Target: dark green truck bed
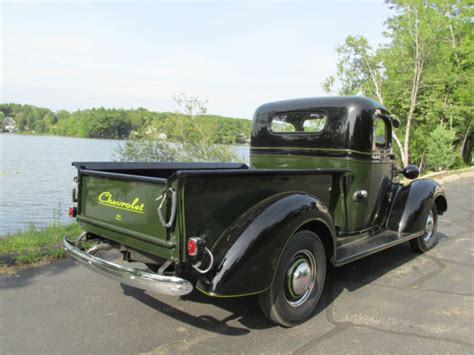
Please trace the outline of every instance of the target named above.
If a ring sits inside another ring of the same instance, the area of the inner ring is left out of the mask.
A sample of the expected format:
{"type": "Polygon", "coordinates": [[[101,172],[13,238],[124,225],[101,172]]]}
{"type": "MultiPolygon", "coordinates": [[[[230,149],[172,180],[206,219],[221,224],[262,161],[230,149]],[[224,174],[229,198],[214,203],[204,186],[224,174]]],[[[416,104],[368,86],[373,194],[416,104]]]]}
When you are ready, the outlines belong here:
{"type": "Polygon", "coordinates": [[[334,179],[334,174],[339,175],[339,170],[322,170],[250,169],[244,164],[196,163],[113,163],[106,162],[88,163],[76,162],[72,164],[78,168],[78,204],[77,219],[84,229],[93,234],[159,257],[176,262],[184,262],[186,257],[185,250],[186,240],[191,237],[200,237],[204,239],[208,247],[212,246],[230,224],[249,209],[265,199],[280,192],[301,191],[318,196],[333,214],[337,209],[339,194],[331,193],[331,187],[338,188],[340,182],[334,179]],[[163,222],[160,219],[159,210],[161,210],[163,222]],[[168,229],[163,223],[170,222],[168,229]],[[176,202],[173,206],[173,195],[176,202]]]}

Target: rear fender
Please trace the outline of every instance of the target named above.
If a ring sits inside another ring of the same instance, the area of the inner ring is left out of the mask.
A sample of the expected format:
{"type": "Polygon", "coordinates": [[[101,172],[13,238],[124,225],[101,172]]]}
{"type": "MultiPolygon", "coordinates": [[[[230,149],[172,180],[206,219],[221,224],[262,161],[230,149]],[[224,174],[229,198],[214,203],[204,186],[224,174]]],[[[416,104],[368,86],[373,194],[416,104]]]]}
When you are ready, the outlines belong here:
{"type": "Polygon", "coordinates": [[[426,218],[433,204],[437,204],[438,214],[443,214],[447,209],[447,202],[444,190],[436,181],[428,179],[420,179],[414,181],[407,185],[400,187],[396,193],[392,208],[388,220],[388,229],[398,232],[400,236],[416,233],[424,231],[426,218]]]}
{"type": "Polygon", "coordinates": [[[214,266],[212,270],[198,280],[197,288],[208,295],[225,297],[240,296],[264,292],[272,283],[281,254],[290,237],[302,226],[308,222],[317,221],[324,223],[331,233],[332,240],[335,244],[335,234],[332,219],[326,207],[318,198],[301,192],[290,192],[275,195],[268,198],[259,203],[235,220],[221,235],[211,249],[214,256],[214,266]]]}

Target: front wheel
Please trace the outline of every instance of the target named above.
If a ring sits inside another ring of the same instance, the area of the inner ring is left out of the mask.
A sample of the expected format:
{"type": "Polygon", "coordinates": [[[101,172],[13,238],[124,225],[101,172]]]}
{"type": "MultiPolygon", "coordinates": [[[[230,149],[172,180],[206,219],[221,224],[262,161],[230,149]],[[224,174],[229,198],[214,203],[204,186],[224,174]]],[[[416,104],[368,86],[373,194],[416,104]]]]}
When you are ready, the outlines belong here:
{"type": "Polygon", "coordinates": [[[269,289],[259,295],[259,303],[264,314],[272,321],[285,327],[290,327],[302,322],[311,316],[319,300],[324,284],[326,273],[326,258],[324,246],[316,234],[306,229],[295,234],[288,242],[283,252],[272,284],[269,289]]]}
{"type": "Polygon", "coordinates": [[[437,227],[437,212],[436,205],[433,204],[428,214],[425,224],[425,229],[424,234],[414,239],[410,240],[410,245],[413,250],[417,252],[422,253],[426,252],[436,246],[438,240],[436,235],[437,227]]]}

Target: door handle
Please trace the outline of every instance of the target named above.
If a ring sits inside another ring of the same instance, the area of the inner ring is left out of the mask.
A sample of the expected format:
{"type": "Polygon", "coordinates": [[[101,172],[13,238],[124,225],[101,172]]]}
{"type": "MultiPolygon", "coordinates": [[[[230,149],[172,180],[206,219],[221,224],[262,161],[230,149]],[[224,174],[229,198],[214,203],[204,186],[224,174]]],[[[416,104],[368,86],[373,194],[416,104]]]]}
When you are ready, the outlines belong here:
{"type": "Polygon", "coordinates": [[[352,198],[354,202],[359,202],[366,199],[368,195],[367,191],[365,190],[357,190],[359,191],[355,191],[352,197],[352,198]]]}

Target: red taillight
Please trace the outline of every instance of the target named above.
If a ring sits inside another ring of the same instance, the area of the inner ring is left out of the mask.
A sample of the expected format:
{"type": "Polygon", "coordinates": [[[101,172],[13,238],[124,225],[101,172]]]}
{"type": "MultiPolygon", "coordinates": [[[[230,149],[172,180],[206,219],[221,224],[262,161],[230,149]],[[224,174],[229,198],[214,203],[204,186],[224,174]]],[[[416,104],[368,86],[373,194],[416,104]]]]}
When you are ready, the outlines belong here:
{"type": "Polygon", "coordinates": [[[194,238],[190,238],[187,243],[187,251],[188,255],[193,256],[197,255],[197,240],[194,238]]]}
{"type": "Polygon", "coordinates": [[[77,211],[76,207],[69,207],[68,213],[70,218],[76,217],[77,213],[77,211]]]}

